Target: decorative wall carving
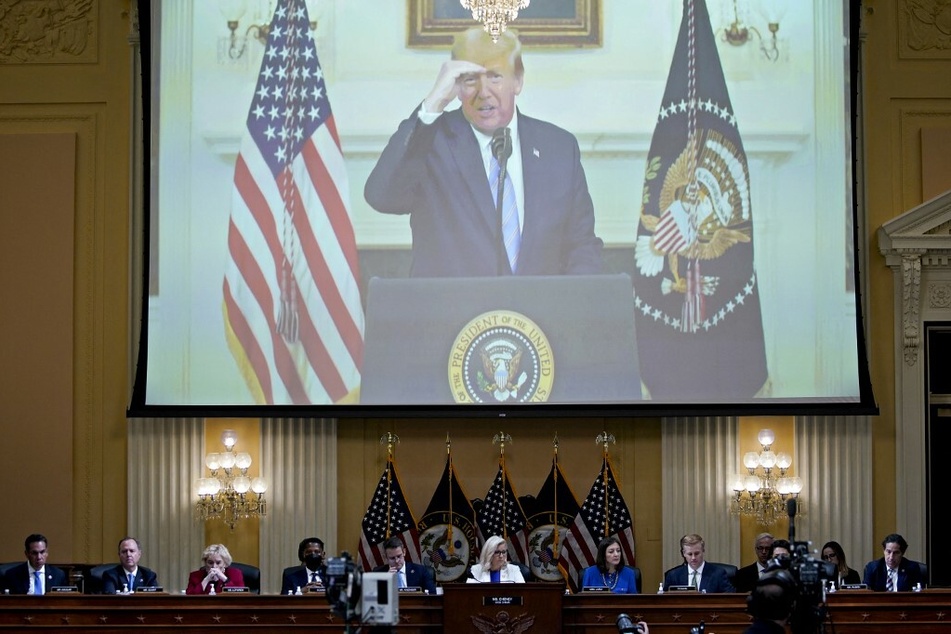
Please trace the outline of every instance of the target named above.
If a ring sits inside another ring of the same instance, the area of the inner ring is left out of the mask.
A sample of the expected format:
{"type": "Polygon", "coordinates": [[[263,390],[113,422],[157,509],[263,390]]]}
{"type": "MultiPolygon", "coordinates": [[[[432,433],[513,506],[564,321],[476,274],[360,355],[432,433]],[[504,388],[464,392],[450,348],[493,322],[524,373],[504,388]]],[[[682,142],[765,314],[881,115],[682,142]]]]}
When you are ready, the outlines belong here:
{"type": "Polygon", "coordinates": [[[922,57],[937,58],[951,58],[951,5],[945,0],[903,0],[901,4],[902,18],[899,23],[900,56],[918,58],[922,57]]]}
{"type": "Polygon", "coordinates": [[[927,288],[927,298],[930,307],[936,309],[946,309],[951,308],[951,284],[947,283],[930,283],[927,288]]]}
{"type": "Polygon", "coordinates": [[[916,364],[920,343],[919,298],[920,294],[921,264],[921,253],[916,253],[902,255],[902,340],[904,359],[907,365],[912,366],[916,364]]]}
{"type": "Polygon", "coordinates": [[[3,0],[0,4],[0,64],[69,63],[92,63],[97,61],[98,51],[98,30],[99,0],[3,0]]]}

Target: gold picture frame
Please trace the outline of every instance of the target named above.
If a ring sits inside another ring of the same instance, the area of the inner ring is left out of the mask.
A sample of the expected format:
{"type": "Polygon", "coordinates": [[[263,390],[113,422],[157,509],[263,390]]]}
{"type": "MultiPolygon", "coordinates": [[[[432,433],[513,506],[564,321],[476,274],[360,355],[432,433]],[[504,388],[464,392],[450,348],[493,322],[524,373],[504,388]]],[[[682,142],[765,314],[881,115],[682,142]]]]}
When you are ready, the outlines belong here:
{"type": "MultiPolygon", "coordinates": [[[[601,0],[538,0],[522,11],[511,27],[517,30],[523,45],[530,46],[581,48],[601,46],[601,0]]],[[[408,0],[408,18],[407,46],[413,48],[431,48],[451,45],[454,34],[475,24],[470,13],[461,7],[459,0],[408,0]]]]}

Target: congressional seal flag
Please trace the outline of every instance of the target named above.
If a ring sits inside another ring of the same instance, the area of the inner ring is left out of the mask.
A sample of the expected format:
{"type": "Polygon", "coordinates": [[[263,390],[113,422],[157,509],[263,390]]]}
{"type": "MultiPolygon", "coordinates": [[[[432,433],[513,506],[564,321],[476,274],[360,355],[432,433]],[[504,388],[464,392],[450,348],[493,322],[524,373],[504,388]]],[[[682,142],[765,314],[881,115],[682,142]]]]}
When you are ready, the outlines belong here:
{"type": "Polygon", "coordinates": [[[360,295],[356,241],[348,209],[349,189],[346,168],[304,0],[279,0],[268,29],[268,37],[234,170],[232,206],[227,238],[229,259],[223,281],[224,335],[253,401],[260,404],[326,404],[354,401],[359,388],[364,344],[364,317],[360,295]]]}
{"type": "Polygon", "coordinates": [[[437,581],[441,583],[455,581],[463,577],[477,556],[477,532],[475,511],[454,470],[451,453],[451,444],[447,436],[447,460],[443,474],[425,512],[418,523],[422,556],[421,563],[433,567],[437,581]]]}
{"type": "Polygon", "coordinates": [[[599,540],[611,536],[616,536],[620,543],[626,565],[635,566],[633,526],[632,517],[618,487],[615,475],[608,455],[607,444],[614,441],[614,436],[602,432],[598,439],[604,446],[601,470],[569,529],[558,561],[558,565],[571,591],[576,593],[580,588],[580,582],[585,568],[595,564],[599,540]]]}
{"type": "Polygon", "coordinates": [[[532,527],[528,540],[528,559],[527,564],[536,578],[543,581],[561,581],[563,577],[558,565],[560,555],[568,530],[580,509],[577,499],[565,478],[558,462],[558,446],[556,437],[555,442],[555,451],[550,472],[534,500],[531,509],[527,509],[529,523],[532,527]]]}
{"type": "Polygon", "coordinates": [[[753,221],[747,160],[704,0],[684,0],[683,18],[648,156],[636,239],[634,287],[636,332],[641,375],[649,399],[706,402],[748,400],[768,392],[768,380],[758,282],[754,268],[753,221]]]}
{"type": "Polygon", "coordinates": [[[385,541],[394,536],[399,536],[405,547],[407,560],[418,563],[422,560],[420,549],[419,536],[416,521],[403,493],[393,457],[393,445],[399,440],[393,433],[384,436],[388,447],[387,463],[362,521],[362,533],[358,548],[359,562],[365,571],[387,563],[383,546],[385,541]]]}

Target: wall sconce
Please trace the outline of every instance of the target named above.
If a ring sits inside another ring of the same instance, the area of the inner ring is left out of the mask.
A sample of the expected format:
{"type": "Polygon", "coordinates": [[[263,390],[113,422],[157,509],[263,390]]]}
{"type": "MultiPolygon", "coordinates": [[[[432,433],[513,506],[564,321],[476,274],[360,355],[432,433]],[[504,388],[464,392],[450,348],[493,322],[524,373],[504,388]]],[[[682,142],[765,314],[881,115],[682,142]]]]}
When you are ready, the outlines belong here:
{"type": "Polygon", "coordinates": [[[733,0],[733,22],[723,30],[722,40],[733,46],[743,46],[755,38],[759,40],[761,51],[767,60],[775,62],[779,59],[780,53],[777,36],[780,26],[780,21],[785,12],[785,5],[779,0],[759,0],[759,11],[766,21],[770,36],[766,39],[754,25],[747,26],[741,18],[737,0],[733,0]]]}
{"type": "Polygon", "coordinates": [[[802,478],[796,477],[787,477],[787,471],[792,463],[792,456],[786,452],[774,453],[771,447],[775,439],[775,433],[769,429],[761,429],[758,435],[758,440],[762,447],[762,452],[747,452],[742,459],[748,473],[735,475],[730,483],[735,496],[731,499],[730,511],[732,515],[754,517],[759,524],[766,526],[774,524],[782,517],[787,517],[786,500],[790,498],[797,499],[798,512],[802,514],[802,502],[798,499],[803,486],[802,478]],[[778,478],[774,473],[774,469],[779,471],[778,478]]]}
{"type": "MultiPolygon", "coordinates": [[[[271,0],[263,3],[258,0],[219,0],[219,9],[225,18],[230,34],[219,47],[219,55],[230,60],[237,60],[244,55],[250,36],[265,46],[270,32],[270,21],[275,9],[271,0]],[[247,11],[249,2],[257,4],[255,16],[247,27],[241,26],[241,21],[247,11]],[[238,34],[239,27],[245,31],[243,35],[238,34]],[[260,24],[254,22],[261,19],[260,24]]],[[[308,14],[311,32],[317,29],[317,21],[315,17],[317,13],[316,6],[317,0],[304,0],[308,14]]]]}

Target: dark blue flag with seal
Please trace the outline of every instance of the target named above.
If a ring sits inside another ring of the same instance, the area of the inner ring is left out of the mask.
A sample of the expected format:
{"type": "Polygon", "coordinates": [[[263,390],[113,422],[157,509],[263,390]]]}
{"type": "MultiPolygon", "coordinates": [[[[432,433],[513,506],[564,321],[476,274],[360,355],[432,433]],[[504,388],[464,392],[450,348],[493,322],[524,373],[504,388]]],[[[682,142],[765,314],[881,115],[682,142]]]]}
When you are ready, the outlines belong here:
{"type": "Polygon", "coordinates": [[[455,581],[467,575],[469,565],[477,559],[477,528],[475,512],[455,473],[450,455],[447,460],[443,475],[424,514],[418,524],[422,563],[433,568],[436,580],[440,583],[455,581]]]}
{"type": "Polygon", "coordinates": [[[758,283],[754,265],[753,228],[748,164],[704,0],[684,0],[683,18],[647,160],[635,251],[634,297],[638,353],[645,397],[661,401],[714,403],[744,401],[768,395],[769,385],[758,283]]]}
{"type": "Polygon", "coordinates": [[[567,532],[580,509],[577,499],[564,476],[556,458],[549,474],[529,508],[522,504],[529,516],[529,522],[532,528],[528,538],[528,564],[535,577],[542,581],[563,581],[564,577],[558,566],[559,557],[567,532]]]}

